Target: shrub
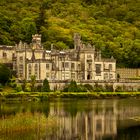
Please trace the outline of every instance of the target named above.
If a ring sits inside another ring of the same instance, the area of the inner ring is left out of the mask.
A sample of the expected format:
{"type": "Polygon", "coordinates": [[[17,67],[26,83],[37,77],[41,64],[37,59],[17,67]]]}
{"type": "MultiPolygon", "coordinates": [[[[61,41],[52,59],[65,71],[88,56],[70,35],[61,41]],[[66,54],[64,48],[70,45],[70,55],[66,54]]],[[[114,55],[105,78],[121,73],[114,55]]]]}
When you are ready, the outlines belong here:
{"type": "Polygon", "coordinates": [[[75,80],[74,82],[73,79],[70,83],[70,85],[68,87],[68,92],[77,92],[78,90],[77,84],[75,80]]]}
{"type": "Polygon", "coordinates": [[[49,83],[47,79],[44,79],[42,89],[43,92],[50,92],[50,87],[49,83]]]}
{"type": "Polygon", "coordinates": [[[42,90],[42,85],[38,85],[36,88],[37,93],[38,92],[41,92],[42,90]]]}
{"type": "Polygon", "coordinates": [[[121,86],[117,86],[115,90],[117,92],[122,92],[123,91],[123,87],[121,86]]]}
{"type": "Polygon", "coordinates": [[[18,92],[22,91],[22,86],[21,85],[17,85],[16,88],[17,93],[18,92]]]}
{"type": "Polygon", "coordinates": [[[89,91],[92,92],[93,90],[93,86],[89,84],[85,84],[84,86],[88,92],[89,91]]]}
{"type": "Polygon", "coordinates": [[[113,85],[105,84],[105,91],[108,92],[113,92],[113,85]]]}
{"type": "Polygon", "coordinates": [[[102,85],[98,85],[96,82],[93,89],[95,92],[99,92],[104,91],[104,87],[102,85]]]}
{"type": "Polygon", "coordinates": [[[77,86],[77,92],[87,92],[87,88],[83,85],[81,85],[81,84],[77,86]]]}
{"type": "Polygon", "coordinates": [[[30,92],[31,90],[31,84],[30,83],[26,83],[25,90],[26,92],[30,92]]]}
{"type": "Polygon", "coordinates": [[[70,86],[66,85],[65,85],[63,90],[64,92],[68,92],[68,87],[70,86]]]}
{"type": "Polygon", "coordinates": [[[13,75],[12,77],[9,81],[9,86],[13,88],[16,88],[17,85],[16,80],[16,79],[13,75]]]}
{"type": "Polygon", "coordinates": [[[0,83],[3,85],[5,85],[9,80],[11,76],[11,72],[9,68],[5,65],[4,64],[0,64],[0,83]]]}

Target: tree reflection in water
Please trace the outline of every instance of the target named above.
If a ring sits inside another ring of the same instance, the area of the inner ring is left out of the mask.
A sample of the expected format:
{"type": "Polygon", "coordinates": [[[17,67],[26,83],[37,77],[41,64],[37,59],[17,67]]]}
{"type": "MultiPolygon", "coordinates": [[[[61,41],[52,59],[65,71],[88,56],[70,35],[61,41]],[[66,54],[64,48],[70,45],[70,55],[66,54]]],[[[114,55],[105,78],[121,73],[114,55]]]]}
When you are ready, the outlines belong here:
{"type": "MultiPolygon", "coordinates": [[[[9,113],[15,112],[16,114],[22,112],[24,107],[24,112],[25,112],[29,111],[33,113],[38,112],[45,114],[46,118],[49,117],[55,117],[57,118],[55,124],[57,126],[59,126],[57,130],[56,129],[50,134],[45,136],[42,140],[130,140],[133,136],[135,131],[135,136],[136,140],[140,138],[140,136],[138,132],[140,130],[138,126],[140,126],[138,122],[133,121],[129,118],[140,116],[140,112],[139,107],[140,103],[138,99],[134,99],[132,100],[128,99],[124,100],[86,100],[82,99],[84,100],[66,100],[42,102],[35,102],[15,104],[1,104],[0,113],[1,117],[5,115],[9,116],[9,113]]],[[[25,138],[30,140],[34,139],[31,134],[26,133],[25,138]]],[[[18,140],[19,135],[18,135],[16,139],[18,140]]],[[[24,138],[24,135],[19,138],[24,138]]]]}

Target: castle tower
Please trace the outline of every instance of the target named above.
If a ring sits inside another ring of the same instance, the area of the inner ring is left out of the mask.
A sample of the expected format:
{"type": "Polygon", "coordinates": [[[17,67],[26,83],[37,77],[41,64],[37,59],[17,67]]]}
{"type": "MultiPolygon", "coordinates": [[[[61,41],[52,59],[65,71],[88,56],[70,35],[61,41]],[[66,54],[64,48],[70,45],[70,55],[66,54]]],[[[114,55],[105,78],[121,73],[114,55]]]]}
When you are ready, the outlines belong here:
{"type": "Polygon", "coordinates": [[[32,34],[32,39],[33,49],[41,49],[42,48],[41,43],[41,35],[37,34],[33,35],[32,34]]]}
{"type": "Polygon", "coordinates": [[[76,33],[74,33],[74,48],[77,50],[79,50],[81,46],[81,38],[80,34],[76,33]]]}

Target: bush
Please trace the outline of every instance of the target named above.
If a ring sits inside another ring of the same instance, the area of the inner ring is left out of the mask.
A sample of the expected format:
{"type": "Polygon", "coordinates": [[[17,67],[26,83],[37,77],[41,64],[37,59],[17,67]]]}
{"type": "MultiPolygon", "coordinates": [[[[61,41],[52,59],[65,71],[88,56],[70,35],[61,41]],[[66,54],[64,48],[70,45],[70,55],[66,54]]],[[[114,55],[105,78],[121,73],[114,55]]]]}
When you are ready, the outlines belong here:
{"type": "Polygon", "coordinates": [[[83,85],[81,85],[81,84],[77,86],[77,92],[87,92],[87,88],[83,85]]]}
{"type": "Polygon", "coordinates": [[[37,93],[38,92],[41,92],[42,90],[42,85],[38,85],[36,88],[37,93]]]}
{"type": "Polygon", "coordinates": [[[24,91],[25,89],[25,92],[31,92],[31,84],[30,83],[26,83],[25,87],[24,91]]]}
{"type": "Polygon", "coordinates": [[[76,81],[73,81],[73,79],[70,83],[70,85],[68,87],[68,92],[77,92],[78,91],[78,87],[76,81]]]}
{"type": "Polygon", "coordinates": [[[43,92],[50,92],[50,87],[49,83],[47,79],[44,79],[42,89],[43,92]]]}
{"type": "Polygon", "coordinates": [[[22,86],[21,85],[17,85],[16,88],[17,93],[18,92],[22,91],[22,86]]]}
{"type": "Polygon", "coordinates": [[[12,77],[9,81],[9,85],[10,87],[15,88],[17,87],[16,79],[13,75],[12,77]]]}
{"type": "Polygon", "coordinates": [[[86,89],[86,90],[91,92],[94,91],[93,88],[93,86],[89,84],[85,84],[84,86],[86,89]]]}
{"type": "Polygon", "coordinates": [[[81,85],[77,85],[76,81],[73,80],[69,83],[71,84],[65,85],[65,86],[63,90],[65,92],[86,92],[87,90],[85,86],[80,84],[81,85]]]}
{"type": "Polygon", "coordinates": [[[106,84],[105,87],[105,91],[108,92],[113,92],[113,85],[106,84]]]}
{"type": "Polygon", "coordinates": [[[98,85],[96,82],[93,89],[93,91],[98,92],[104,91],[104,87],[102,85],[98,85]]]}
{"type": "Polygon", "coordinates": [[[0,83],[3,85],[5,85],[9,80],[11,76],[11,72],[9,68],[5,65],[4,64],[0,64],[0,83]]]}
{"type": "Polygon", "coordinates": [[[70,86],[66,85],[65,84],[63,91],[64,92],[68,92],[68,87],[70,86]]]}
{"type": "Polygon", "coordinates": [[[123,87],[121,86],[117,86],[115,90],[117,92],[122,92],[123,91],[123,87]]]}

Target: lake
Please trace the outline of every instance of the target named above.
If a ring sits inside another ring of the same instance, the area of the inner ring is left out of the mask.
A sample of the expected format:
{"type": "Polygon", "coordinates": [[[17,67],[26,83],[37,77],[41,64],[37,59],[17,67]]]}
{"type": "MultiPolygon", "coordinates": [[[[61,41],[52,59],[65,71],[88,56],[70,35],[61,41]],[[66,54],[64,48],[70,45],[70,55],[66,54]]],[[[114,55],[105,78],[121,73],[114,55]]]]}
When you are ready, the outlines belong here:
{"type": "Polygon", "coordinates": [[[112,99],[98,100],[80,99],[82,100],[76,99],[61,99],[59,100],[48,101],[42,102],[6,102],[0,103],[0,140],[140,140],[140,99],[112,99]]]}

